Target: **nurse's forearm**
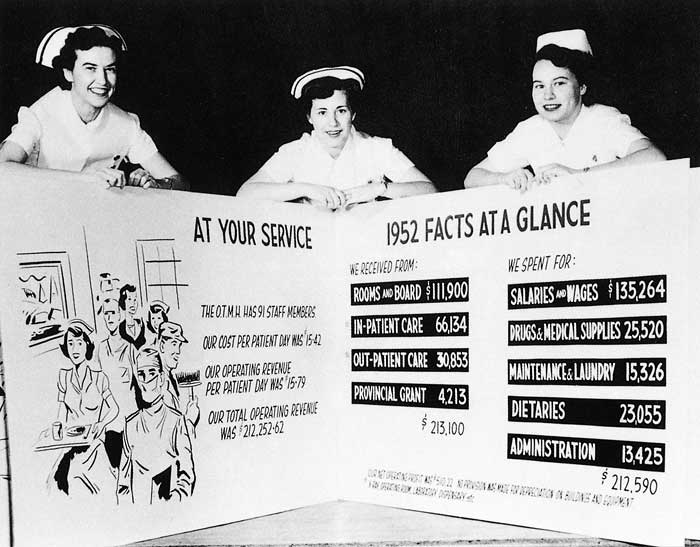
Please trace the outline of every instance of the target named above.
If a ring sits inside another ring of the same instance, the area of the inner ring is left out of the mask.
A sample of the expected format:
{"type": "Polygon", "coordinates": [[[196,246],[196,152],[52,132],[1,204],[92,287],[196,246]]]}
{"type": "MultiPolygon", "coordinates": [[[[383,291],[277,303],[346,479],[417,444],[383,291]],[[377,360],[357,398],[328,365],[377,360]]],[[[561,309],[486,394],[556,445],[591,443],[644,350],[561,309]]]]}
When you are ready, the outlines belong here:
{"type": "Polygon", "coordinates": [[[36,182],[40,183],[51,182],[68,183],[78,181],[93,184],[102,185],[106,188],[116,187],[120,188],[124,186],[125,177],[123,172],[115,168],[105,167],[94,169],[90,168],[80,172],[60,170],[37,167],[9,160],[4,162],[0,161],[0,177],[10,177],[19,183],[30,182],[36,182]]]}
{"type": "Polygon", "coordinates": [[[645,147],[630,153],[626,156],[605,164],[601,164],[590,168],[589,171],[594,171],[601,170],[613,167],[623,167],[631,165],[658,162],[667,160],[666,156],[663,152],[650,142],[645,147]]]}
{"type": "Polygon", "coordinates": [[[236,195],[240,197],[255,199],[263,199],[277,201],[288,201],[299,198],[306,197],[310,197],[309,185],[304,183],[278,183],[268,182],[248,181],[241,186],[236,195]]]}
{"type": "Polygon", "coordinates": [[[464,181],[464,188],[471,188],[504,184],[507,173],[494,172],[489,170],[478,167],[473,167],[468,173],[464,181]]]}
{"type": "Polygon", "coordinates": [[[118,406],[112,394],[108,397],[104,401],[107,411],[102,421],[105,426],[111,423],[117,416],[119,411],[118,406]]]}
{"type": "Polygon", "coordinates": [[[68,182],[73,182],[83,180],[93,180],[84,173],[76,172],[41,168],[11,161],[0,162],[0,178],[4,178],[11,177],[19,183],[26,182],[36,182],[43,183],[47,181],[68,182]]]}
{"type": "Polygon", "coordinates": [[[64,403],[59,403],[58,408],[58,410],[56,418],[57,421],[64,423],[67,421],[67,409],[64,403]]]}
{"type": "Polygon", "coordinates": [[[387,189],[383,196],[392,199],[430,193],[434,193],[437,191],[433,183],[429,181],[407,181],[409,182],[387,183],[387,189]]]}

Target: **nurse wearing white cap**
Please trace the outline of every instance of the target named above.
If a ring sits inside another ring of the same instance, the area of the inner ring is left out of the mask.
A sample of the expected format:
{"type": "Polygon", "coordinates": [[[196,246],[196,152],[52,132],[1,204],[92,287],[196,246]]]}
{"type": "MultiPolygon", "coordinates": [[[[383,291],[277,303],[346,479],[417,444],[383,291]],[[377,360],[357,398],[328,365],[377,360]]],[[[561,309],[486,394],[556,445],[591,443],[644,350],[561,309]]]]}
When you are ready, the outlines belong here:
{"type": "Polygon", "coordinates": [[[79,27],[59,27],[48,33],[41,42],[37,51],[36,63],[56,69],[62,84],[48,92],[31,106],[20,108],[17,122],[0,150],[0,174],[12,175],[21,180],[81,180],[121,187],[126,184],[153,187],[186,189],[187,183],[158,151],[150,136],[141,128],[138,117],[119,108],[110,102],[116,87],[119,56],[128,48],[117,30],[105,25],[91,25],[79,27]],[[127,177],[117,167],[126,159],[143,167],[127,177]]]}
{"type": "Polygon", "coordinates": [[[536,59],[532,75],[532,98],[537,114],[517,125],[509,135],[490,149],[486,158],[470,170],[464,181],[465,188],[502,184],[524,191],[534,183],[547,183],[559,176],[632,164],[665,160],[665,155],[643,134],[630,123],[630,119],[615,108],[597,104],[589,106],[583,104],[593,57],[591,48],[584,30],[576,29],[544,34],[538,38],[536,59]]]}
{"type": "Polygon", "coordinates": [[[321,68],[310,71],[297,78],[291,89],[292,96],[304,103],[306,116],[313,129],[297,140],[282,146],[238,191],[238,195],[254,198],[287,201],[301,198],[325,208],[336,209],[356,203],[371,201],[381,196],[392,198],[434,192],[434,184],[400,151],[394,147],[390,139],[373,137],[356,130],[353,124],[355,117],[355,98],[364,86],[364,75],[359,69],[347,66],[321,68]]]}

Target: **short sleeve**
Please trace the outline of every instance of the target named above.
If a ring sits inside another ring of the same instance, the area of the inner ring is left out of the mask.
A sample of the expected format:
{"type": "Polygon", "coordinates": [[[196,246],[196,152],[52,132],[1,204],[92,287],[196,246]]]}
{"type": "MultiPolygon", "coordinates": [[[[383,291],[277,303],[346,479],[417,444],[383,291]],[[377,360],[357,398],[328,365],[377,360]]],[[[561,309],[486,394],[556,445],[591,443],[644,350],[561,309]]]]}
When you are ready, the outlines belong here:
{"type": "Polygon", "coordinates": [[[524,124],[520,123],[514,129],[505,139],[496,143],[488,152],[488,158],[495,169],[499,172],[507,172],[530,165],[527,154],[527,136],[524,124]]]}
{"type": "Polygon", "coordinates": [[[391,139],[377,139],[381,142],[380,151],[380,160],[384,174],[390,181],[398,183],[407,181],[401,179],[408,169],[414,167],[414,163],[402,152],[394,146],[391,139]]]}
{"type": "Polygon", "coordinates": [[[5,139],[19,145],[30,157],[36,145],[40,141],[42,133],[42,129],[40,121],[31,109],[26,107],[21,107],[18,113],[18,122],[13,126],[10,135],[5,139]]]}
{"type": "Polygon", "coordinates": [[[604,133],[608,148],[614,151],[616,156],[620,158],[625,157],[628,153],[631,144],[641,139],[647,138],[644,134],[631,124],[630,118],[613,107],[599,107],[599,111],[604,120],[604,133]]]}
{"type": "Polygon", "coordinates": [[[99,391],[103,399],[107,399],[108,397],[112,395],[109,384],[109,380],[107,376],[104,372],[100,371],[96,373],[98,377],[97,386],[99,391]]]}
{"type": "Polygon", "coordinates": [[[135,124],[130,141],[129,148],[127,155],[132,163],[141,163],[152,157],[158,150],[152,138],[141,128],[139,117],[135,114],[129,112],[129,116],[135,124]]]}
{"type": "Polygon", "coordinates": [[[286,183],[294,180],[294,166],[299,162],[302,151],[295,141],[281,146],[277,152],[263,164],[260,171],[265,173],[271,180],[265,180],[264,182],[286,183]]]}

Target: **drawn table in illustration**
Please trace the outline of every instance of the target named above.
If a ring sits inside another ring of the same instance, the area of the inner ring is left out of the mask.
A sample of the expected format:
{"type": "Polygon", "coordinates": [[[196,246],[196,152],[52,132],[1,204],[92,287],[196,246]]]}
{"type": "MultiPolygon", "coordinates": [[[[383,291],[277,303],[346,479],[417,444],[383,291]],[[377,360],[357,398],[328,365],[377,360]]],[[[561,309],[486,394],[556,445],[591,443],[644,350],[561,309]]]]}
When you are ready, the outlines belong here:
{"type": "Polygon", "coordinates": [[[34,451],[38,452],[52,450],[65,449],[75,447],[88,446],[93,442],[94,438],[93,424],[87,424],[83,425],[78,425],[66,428],[66,434],[62,435],[60,439],[56,440],[53,436],[52,427],[48,428],[42,431],[37,442],[34,447],[34,451]]]}

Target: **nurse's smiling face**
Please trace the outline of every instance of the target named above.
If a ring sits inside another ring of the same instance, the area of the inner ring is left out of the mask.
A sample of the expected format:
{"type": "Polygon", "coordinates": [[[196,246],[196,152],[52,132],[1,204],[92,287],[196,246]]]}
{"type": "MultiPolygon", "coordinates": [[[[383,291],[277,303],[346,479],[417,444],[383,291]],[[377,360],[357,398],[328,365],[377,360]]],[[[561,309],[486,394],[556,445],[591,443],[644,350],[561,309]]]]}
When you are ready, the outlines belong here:
{"type": "Polygon", "coordinates": [[[97,46],[86,50],[76,50],[76,60],[72,70],[64,69],[64,75],[67,81],[71,83],[71,96],[79,114],[92,111],[95,116],[109,101],[115,90],[117,79],[116,57],[114,51],[108,47],[97,46]]]}
{"type": "Polygon", "coordinates": [[[331,97],[320,99],[313,99],[310,111],[308,115],[308,120],[313,127],[315,134],[325,147],[338,150],[343,148],[350,134],[351,127],[355,116],[348,104],[346,92],[342,90],[335,90],[331,97]]]}
{"type": "Polygon", "coordinates": [[[572,71],[567,68],[555,66],[550,60],[542,59],[535,64],[532,76],[533,80],[532,95],[534,105],[539,115],[550,122],[565,125],[572,125],[580,112],[582,105],[582,96],[586,91],[586,86],[579,84],[578,80],[572,71]]]}

